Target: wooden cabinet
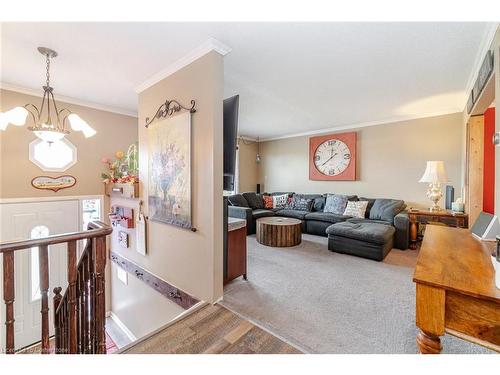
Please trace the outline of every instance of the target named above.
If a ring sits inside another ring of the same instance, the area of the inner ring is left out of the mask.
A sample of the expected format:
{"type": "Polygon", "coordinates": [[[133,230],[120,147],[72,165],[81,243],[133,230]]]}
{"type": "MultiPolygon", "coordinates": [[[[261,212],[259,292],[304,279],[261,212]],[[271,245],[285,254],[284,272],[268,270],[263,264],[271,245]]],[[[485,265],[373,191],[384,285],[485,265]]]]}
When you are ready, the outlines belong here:
{"type": "Polygon", "coordinates": [[[247,276],[247,255],[246,236],[247,238],[246,229],[246,225],[236,229],[229,229],[227,237],[227,257],[225,266],[226,270],[224,280],[224,284],[225,284],[234,279],[241,276],[246,280],[247,276]]]}
{"type": "Polygon", "coordinates": [[[465,198],[466,212],[468,213],[470,225],[473,225],[483,208],[483,189],[484,167],[484,115],[472,116],[469,120],[467,124],[466,151],[466,180],[465,189],[466,187],[465,198]]]}

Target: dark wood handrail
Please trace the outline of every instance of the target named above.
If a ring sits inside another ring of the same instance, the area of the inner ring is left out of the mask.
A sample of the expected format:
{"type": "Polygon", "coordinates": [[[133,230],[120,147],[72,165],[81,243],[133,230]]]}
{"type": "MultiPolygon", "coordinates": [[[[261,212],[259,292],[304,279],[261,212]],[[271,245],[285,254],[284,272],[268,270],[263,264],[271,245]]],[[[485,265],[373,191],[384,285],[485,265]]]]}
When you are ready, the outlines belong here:
{"type": "Polygon", "coordinates": [[[112,232],[112,228],[108,225],[99,221],[93,221],[88,224],[91,229],[78,232],[74,232],[62,234],[58,234],[39,239],[22,240],[0,243],[0,253],[3,253],[35,247],[52,245],[79,240],[99,237],[108,235],[112,232]]]}
{"type": "Polygon", "coordinates": [[[15,270],[15,251],[32,248],[38,248],[39,262],[41,317],[41,353],[51,353],[49,335],[49,246],[66,243],[67,258],[68,285],[61,296],[62,287],[58,286],[54,288],[53,305],[55,336],[55,353],[87,353],[91,354],[106,353],[105,332],[105,291],[106,237],[114,230],[108,225],[99,221],[93,221],[88,224],[86,231],[55,235],[44,238],[32,240],[23,240],[0,243],[0,252],[3,257],[3,297],[6,307],[5,323],[6,327],[5,338],[6,353],[15,354],[14,332],[15,270]],[[79,260],[77,250],[78,240],[87,240],[79,260]]]}

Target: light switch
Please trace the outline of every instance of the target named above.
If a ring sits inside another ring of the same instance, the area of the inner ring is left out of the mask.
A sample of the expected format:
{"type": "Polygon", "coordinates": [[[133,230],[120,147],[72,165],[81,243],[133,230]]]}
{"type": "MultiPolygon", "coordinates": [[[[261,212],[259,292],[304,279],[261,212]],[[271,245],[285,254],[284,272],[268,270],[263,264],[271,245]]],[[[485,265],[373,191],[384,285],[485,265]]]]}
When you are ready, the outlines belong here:
{"type": "Polygon", "coordinates": [[[128,285],[128,275],[126,271],[119,267],[117,267],[117,277],[123,284],[128,285]]]}

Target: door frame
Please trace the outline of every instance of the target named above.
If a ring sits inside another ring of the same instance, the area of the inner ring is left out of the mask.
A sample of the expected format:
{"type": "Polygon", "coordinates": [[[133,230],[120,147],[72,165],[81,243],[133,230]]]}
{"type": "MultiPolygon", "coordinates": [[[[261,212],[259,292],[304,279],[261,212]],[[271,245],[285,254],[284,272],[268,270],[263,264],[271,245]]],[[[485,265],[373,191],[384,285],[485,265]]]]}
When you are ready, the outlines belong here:
{"type": "MultiPolygon", "coordinates": [[[[80,229],[82,226],[83,211],[81,201],[88,199],[101,199],[100,216],[104,221],[104,207],[107,202],[104,195],[78,195],[76,196],[43,197],[4,198],[0,198],[0,211],[3,204],[28,203],[43,202],[70,201],[79,200],[79,212],[78,225],[80,229]]],[[[4,322],[5,312],[5,304],[3,298],[3,256],[0,256],[0,315],[1,319],[0,324],[0,355],[5,352],[5,326],[4,322]]],[[[52,313],[52,308],[49,302],[49,307],[52,313]]]]}

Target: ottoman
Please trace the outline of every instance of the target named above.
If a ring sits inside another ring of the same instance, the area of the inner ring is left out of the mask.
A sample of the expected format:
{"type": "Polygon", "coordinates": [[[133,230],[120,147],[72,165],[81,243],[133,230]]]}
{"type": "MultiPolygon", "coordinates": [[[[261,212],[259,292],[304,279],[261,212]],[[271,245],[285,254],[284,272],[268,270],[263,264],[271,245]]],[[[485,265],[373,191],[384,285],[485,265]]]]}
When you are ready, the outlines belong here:
{"type": "Polygon", "coordinates": [[[341,222],[329,226],[326,230],[328,237],[328,249],[335,252],[358,256],[378,261],[382,261],[391,250],[393,246],[393,237],[396,229],[390,225],[370,222],[362,223],[341,222]]]}

